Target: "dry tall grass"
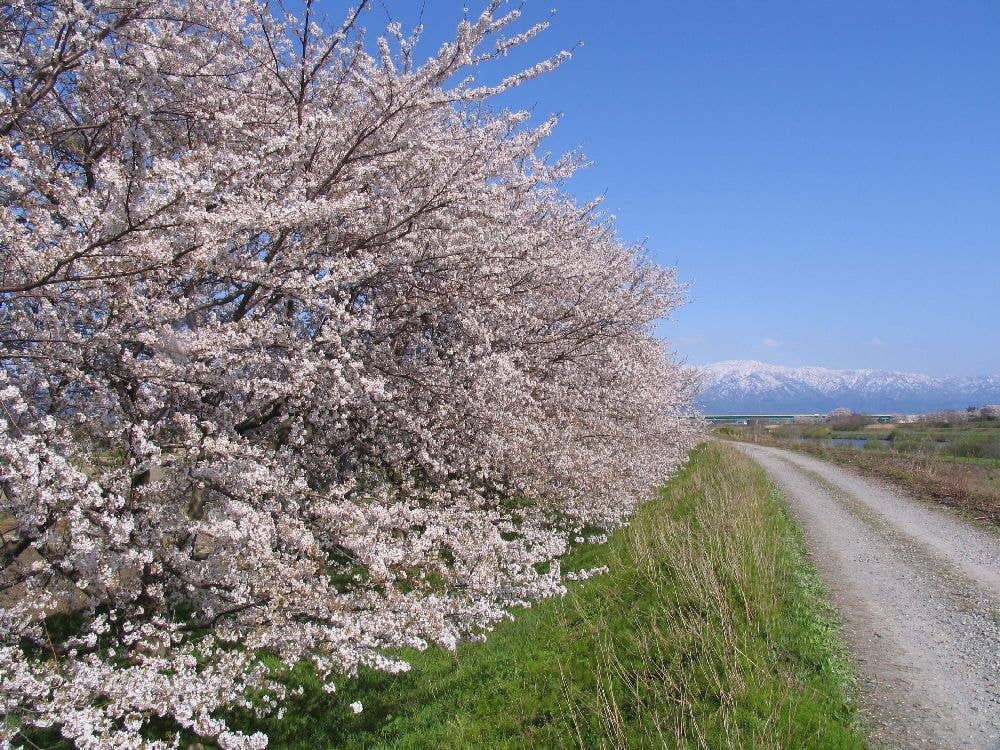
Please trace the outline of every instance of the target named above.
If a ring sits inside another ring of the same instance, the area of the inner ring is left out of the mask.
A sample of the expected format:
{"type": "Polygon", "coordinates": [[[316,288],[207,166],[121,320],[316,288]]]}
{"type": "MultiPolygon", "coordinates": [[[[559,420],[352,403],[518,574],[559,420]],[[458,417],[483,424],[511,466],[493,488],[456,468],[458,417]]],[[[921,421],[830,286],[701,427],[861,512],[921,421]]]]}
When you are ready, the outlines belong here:
{"type": "Polygon", "coordinates": [[[850,672],[836,644],[836,629],[821,598],[821,589],[781,499],[761,471],[730,445],[707,447],[698,468],[664,488],[661,499],[644,510],[624,534],[611,567],[614,584],[605,588],[604,612],[621,612],[624,621],[611,631],[608,617],[594,618],[590,598],[574,592],[566,602],[568,617],[580,621],[581,636],[594,643],[595,691],[583,692],[564,686],[577,728],[587,725],[599,731],[578,735],[578,746],[625,749],[638,747],[727,748],[857,747],[861,740],[850,729],[850,672]],[[832,691],[842,699],[840,705],[829,699],[832,691]]]}

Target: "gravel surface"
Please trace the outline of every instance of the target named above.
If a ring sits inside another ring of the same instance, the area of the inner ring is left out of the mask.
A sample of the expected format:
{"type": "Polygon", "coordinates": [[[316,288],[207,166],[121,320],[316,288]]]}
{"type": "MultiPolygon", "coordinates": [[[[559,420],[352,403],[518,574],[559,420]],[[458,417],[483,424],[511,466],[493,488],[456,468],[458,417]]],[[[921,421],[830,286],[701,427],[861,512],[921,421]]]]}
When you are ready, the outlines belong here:
{"type": "Polygon", "coordinates": [[[974,525],[942,508],[917,501],[898,490],[820,460],[776,448],[743,444],[739,446],[767,471],[790,502],[845,625],[845,633],[856,658],[862,685],[862,704],[876,742],[895,748],[983,749],[1000,750],[1000,535],[994,530],[974,525]]]}

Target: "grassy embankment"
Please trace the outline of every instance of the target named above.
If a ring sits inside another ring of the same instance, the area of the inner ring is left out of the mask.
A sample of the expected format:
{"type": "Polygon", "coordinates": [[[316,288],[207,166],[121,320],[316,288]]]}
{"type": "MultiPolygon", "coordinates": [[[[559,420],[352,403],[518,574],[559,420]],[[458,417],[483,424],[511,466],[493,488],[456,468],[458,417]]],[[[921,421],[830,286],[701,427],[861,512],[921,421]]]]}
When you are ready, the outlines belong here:
{"type": "Polygon", "coordinates": [[[497,628],[485,643],[461,645],[455,654],[439,650],[408,654],[414,669],[407,674],[392,677],[365,671],[329,696],[304,668],[289,676],[288,682],[304,689],[282,720],[242,721],[242,728],[266,730],[274,748],[548,748],[863,748],[855,712],[852,679],[819,582],[783,500],[759,469],[729,446],[710,445],[698,449],[683,472],[642,508],[631,526],[614,534],[605,545],[578,548],[567,561],[567,570],[607,565],[611,572],[571,586],[565,598],[543,602],[497,628]],[[353,700],[363,702],[364,712],[355,716],[348,707],[353,700]]]}
{"type": "Polygon", "coordinates": [[[846,433],[821,425],[790,425],[771,430],[727,427],[718,429],[726,437],[772,445],[802,452],[839,464],[849,466],[867,475],[888,480],[901,486],[920,497],[950,506],[983,523],[1000,525],[1000,458],[991,457],[1000,453],[1000,423],[994,422],[987,426],[950,428],[902,425],[887,431],[860,433],[869,440],[861,449],[822,441],[832,437],[856,437],[855,433],[846,433]],[[875,441],[889,436],[889,443],[875,441]]]}

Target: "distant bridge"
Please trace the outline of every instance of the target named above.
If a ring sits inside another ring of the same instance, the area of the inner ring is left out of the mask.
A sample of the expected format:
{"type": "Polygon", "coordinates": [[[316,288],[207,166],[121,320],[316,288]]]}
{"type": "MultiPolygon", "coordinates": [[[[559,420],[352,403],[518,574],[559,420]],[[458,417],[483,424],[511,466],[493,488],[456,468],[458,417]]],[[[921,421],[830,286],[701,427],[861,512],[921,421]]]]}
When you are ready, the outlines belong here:
{"type": "MultiPolygon", "coordinates": [[[[726,415],[705,415],[705,420],[714,424],[738,424],[745,425],[751,422],[775,424],[784,423],[791,423],[797,421],[817,421],[825,419],[827,415],[822,414],[728,414],[726,415]]],[[[881,414],[867,415],[881,423],[890,423],[893,419],[893,415],[881,414]]]]}
{"type": "Polygon", "coordinates": [[[737,415],[706,415],[705,420],[711,423],[718,424],[749,424],[751,420],[756,422],[777,423],[793,422],[797,419],[819,419],[822,415],[768,414],[763,414],[737,415]]]}

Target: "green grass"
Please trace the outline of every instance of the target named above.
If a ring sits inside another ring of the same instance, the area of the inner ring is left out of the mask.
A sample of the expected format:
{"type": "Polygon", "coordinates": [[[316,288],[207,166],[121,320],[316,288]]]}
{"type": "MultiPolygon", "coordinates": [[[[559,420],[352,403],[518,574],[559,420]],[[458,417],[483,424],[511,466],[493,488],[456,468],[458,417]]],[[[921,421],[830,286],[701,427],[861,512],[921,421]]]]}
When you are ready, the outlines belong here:
{"type": "Polygon", "coordinates": [[[949,445],[947,449],[950,454],[958,457],[988,459],[1000,459],[1000,433],[982,431],[974,433],[967,433],[949,445]]]}
{"type": "Polygon", "coordinates": [[[983,458],[945,455],[938,455],[935,457],[942,461],[956,463],[964,463],[995,468],[1000,468],[1000,458],[983,458]]]}
{"type": "Polygon", "coordinates": [[[607,544],[577,549],[566,562],[568,570],[608,564],[611,573],[572,585],[565,598],[543,602],[497,628],[485,643],[461,645],[455,653],[439,650],[408,654],[413,671],[395,677],[363,670],[356,680],[342,680],[337,694],[328,695],[307,668],[297,668],[286,681],[303,689],[282,720],[239,719],[241,729],[266,731],[272,748],[306,749],[435,748],[864,748],[853,700],[853,681],[823,590],[783,500],[761,471],[730,446],[708,445],[697,450],[686,468],[641,510],[631,526],[614,534],[607,544]],[[358,699],[365,711],[355,716],[347,706],[358,699]]]}

